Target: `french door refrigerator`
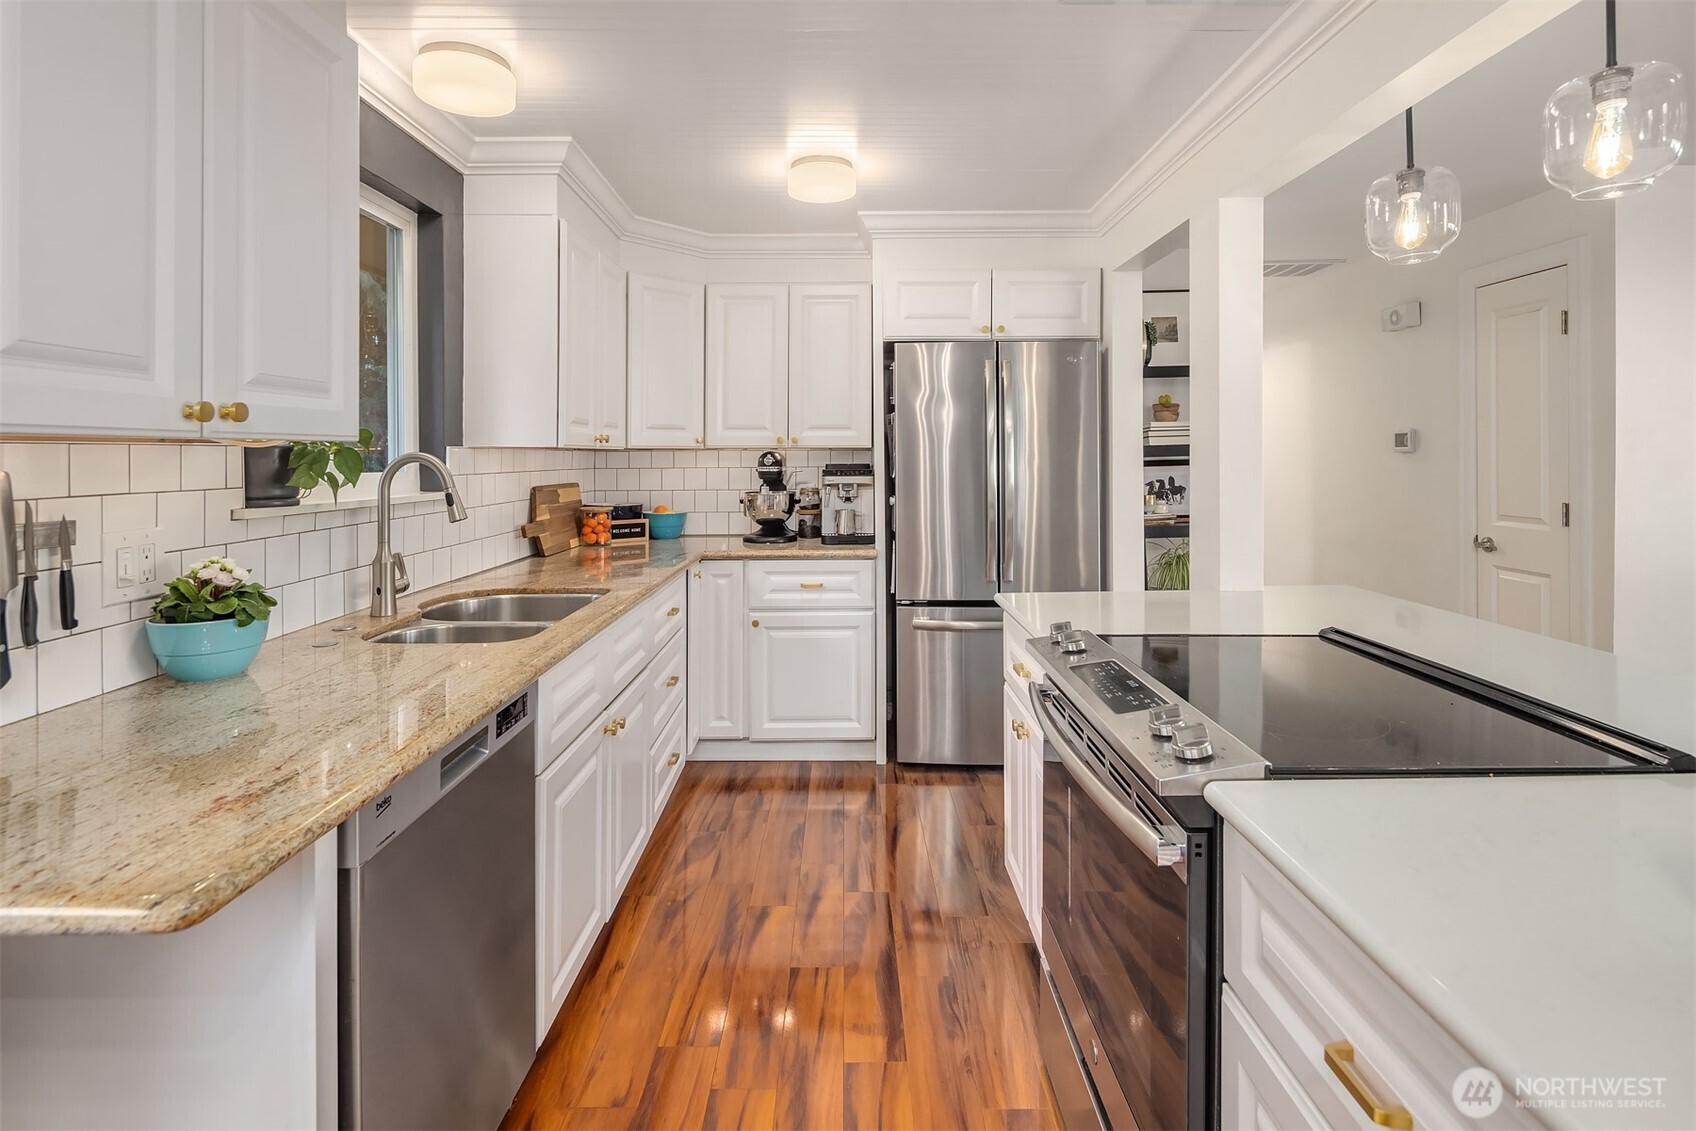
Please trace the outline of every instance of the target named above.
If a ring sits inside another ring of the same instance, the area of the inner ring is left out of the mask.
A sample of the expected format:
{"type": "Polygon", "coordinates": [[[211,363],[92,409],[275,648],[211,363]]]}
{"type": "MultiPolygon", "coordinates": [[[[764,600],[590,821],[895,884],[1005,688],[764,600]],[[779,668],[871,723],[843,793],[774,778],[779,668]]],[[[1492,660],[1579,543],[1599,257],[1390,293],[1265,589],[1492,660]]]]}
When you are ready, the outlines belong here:
{"type": "Polygon", "coordinates": [[[997,592],[1098,591],[1102,576],[1102,395],[1099,348],[1095,341],[903,342],[888,346],[886,418],[891,529],[893,754],[902,763],[1001,764],[1002,631],[997,592]]]}

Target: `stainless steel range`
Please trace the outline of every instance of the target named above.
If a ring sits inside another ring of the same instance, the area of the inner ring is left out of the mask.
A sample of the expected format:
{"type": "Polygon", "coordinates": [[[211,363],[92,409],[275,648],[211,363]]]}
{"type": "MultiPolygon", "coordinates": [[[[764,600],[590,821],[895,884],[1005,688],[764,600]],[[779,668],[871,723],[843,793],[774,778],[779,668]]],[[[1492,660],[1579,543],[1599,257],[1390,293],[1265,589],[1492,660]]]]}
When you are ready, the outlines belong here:
{"type": "Polygon", "coordinates": [[[1220,967],[1218,820],[1201,795],[1209,781],[1263,777],[1412,776],[1691,771],[1692,756],[1334,628],[1309,637],[1098,637],[1061,624],[1028,645],[1044,676],[1030,687],[1032,702],[1044,732],[1042,910],[1044,975],[1050,992],[1042,996],[1042,1052],[1067,1128],[1217,1128],[1220,967]]]}

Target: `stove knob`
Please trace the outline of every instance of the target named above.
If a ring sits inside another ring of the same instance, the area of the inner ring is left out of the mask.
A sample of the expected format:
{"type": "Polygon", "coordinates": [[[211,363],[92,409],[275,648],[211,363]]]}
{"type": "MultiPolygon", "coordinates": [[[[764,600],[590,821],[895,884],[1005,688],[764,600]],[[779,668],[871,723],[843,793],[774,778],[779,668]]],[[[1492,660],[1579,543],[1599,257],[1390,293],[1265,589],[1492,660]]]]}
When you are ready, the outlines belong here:
{"type": "Polygon", "coordinates": [[[1214,749],[1205,727],[1202,723],[1194,722],[1180,725],[1176,727],[1173,738],[1173,754],[1177,761],[1185,763],[1198,763],[1211,759],[1214,755],[1214,749]]]}
{"type": "Polygon", "coordinates": [[[1152,735],[1159,739],[1170,740],[1173,736],[1174,730],[1183,723],[1180,706],[1168,704],[1154,708],[1149,714],[1149,728],[1152,735]]]}
{"type": "Polygon", "coordinates": [[[1070,621],[1052,622],[1050,629],[1050,639],[1053,644],[1058,645],[1062,642],[1062,638],[1073,632],[1073,627],[1070,621]]]}

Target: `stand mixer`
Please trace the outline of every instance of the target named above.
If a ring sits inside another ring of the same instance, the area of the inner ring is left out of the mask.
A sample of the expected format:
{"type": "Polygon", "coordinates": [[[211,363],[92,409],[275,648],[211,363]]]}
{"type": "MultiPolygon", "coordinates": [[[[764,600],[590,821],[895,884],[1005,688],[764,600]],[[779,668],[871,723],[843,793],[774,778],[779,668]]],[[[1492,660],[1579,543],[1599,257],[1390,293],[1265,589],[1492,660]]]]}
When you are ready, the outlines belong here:
{"type": "Polygon", "coordinates": [[[751,544],[779,544],[797,541],[797,534],[788,529],[787,523],[796,506],[796,496],[785,484],[785,462],[781,452],[767,451],[762,453],[756,466],[756,472],[761,484],[759,488],[743,492],[741,498],[743,513],[755,522],[757,530],[744,536],[744,542],[751,544]]]}

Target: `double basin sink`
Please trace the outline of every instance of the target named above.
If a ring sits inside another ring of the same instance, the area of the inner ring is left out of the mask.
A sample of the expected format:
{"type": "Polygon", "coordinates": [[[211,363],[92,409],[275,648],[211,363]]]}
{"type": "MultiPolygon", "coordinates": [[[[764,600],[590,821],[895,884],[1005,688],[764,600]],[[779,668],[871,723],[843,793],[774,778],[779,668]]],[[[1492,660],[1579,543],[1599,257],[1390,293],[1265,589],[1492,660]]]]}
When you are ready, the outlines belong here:
{"type": "Polygon", "coordinates": [[[422,610],[420,622],[382,632],[370,638],[370,642],[382,644],[436,644],[495,643],[527,638],[587,607],[602,595],[598,593],[543,593],[523,592],[493,594],[448,600],[422,610]]]}

